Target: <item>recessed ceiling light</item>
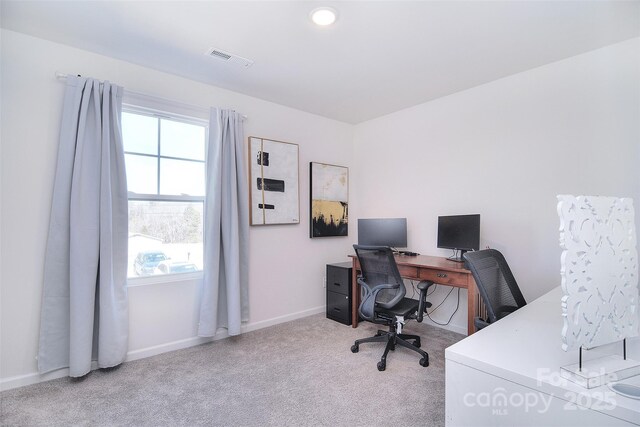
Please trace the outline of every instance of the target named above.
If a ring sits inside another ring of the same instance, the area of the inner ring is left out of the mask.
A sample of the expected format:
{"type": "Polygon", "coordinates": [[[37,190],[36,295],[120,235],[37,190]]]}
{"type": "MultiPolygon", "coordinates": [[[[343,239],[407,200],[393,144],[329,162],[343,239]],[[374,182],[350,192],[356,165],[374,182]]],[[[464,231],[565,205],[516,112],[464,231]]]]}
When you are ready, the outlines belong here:
{"type": "Polygon", "coordinates": [[[311,11],[310,16],[314,23],[320,26],[327,26],[332,24],[336,21],[337,17],[337,12],[335,9],[328,7],[320,7],[311,11]]]}

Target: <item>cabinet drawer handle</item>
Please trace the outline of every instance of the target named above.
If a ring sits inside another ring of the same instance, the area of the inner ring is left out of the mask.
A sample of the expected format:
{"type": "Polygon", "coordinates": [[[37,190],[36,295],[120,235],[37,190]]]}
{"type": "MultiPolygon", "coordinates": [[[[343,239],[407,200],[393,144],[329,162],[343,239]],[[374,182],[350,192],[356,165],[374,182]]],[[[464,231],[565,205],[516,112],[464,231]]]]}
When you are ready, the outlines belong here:
{"type": "Polygon", "coordinates": [[[334,311],[340,312],[341,310],[337,308],[334,308],[334,311]]]}
{"type": "Polygon", "coordinates": [[[447,276],[447,274],[445,273],[437,273],[437,277],[442,278],[446,278],[447,276]]]}
{"type": "Polygon", "coordinates": [[[334,281],[333,285],[334,283],[334,286],[340,287],[342,285],[339,283],[335,283],[334,281]]]}

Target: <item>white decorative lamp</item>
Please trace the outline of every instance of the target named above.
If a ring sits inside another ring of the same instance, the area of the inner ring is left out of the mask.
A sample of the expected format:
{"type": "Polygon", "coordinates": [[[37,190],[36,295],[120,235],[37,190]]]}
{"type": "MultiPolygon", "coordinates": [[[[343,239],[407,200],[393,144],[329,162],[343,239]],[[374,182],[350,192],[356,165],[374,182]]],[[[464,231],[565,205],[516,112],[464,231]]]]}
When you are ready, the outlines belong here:
{"type": "Polygon", "coordinates": [[[596,387],[610,381],[616,381],[640,374],[640,363],[626,357],[626,338],[638,336],[638,262],[633,203],[631,198],[558,195],[558,212],[560,219],[560,244],[563,250],[561,258],[563,328],[562,333],[564,351],[579,349],[579,363],[561,368],[561,376],[588,388],[596,387]],[[581,352],[603,345],[622,341],[622,355],[613,355],[583,362],[581,352]]]}

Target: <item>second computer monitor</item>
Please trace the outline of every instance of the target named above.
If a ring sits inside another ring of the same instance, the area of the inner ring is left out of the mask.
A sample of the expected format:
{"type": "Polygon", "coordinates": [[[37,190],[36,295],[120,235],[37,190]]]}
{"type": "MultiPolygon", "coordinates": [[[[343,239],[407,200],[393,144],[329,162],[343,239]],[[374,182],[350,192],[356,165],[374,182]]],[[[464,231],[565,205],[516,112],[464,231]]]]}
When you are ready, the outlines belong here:
{"type": "Polygon", "coordinates": [[[437,248],[442,248],[466,251],[479,249],[480,229],[480,214],[472,214],[469,215],[438,216],[437,248]]]}
{"type": "Polygon", "coordinates": [[[407,248],[407,222],[406,218],[370,218],[368,219],[358,219],[358,245],[382,246],[386,246],[394,248],[407,248]]]}

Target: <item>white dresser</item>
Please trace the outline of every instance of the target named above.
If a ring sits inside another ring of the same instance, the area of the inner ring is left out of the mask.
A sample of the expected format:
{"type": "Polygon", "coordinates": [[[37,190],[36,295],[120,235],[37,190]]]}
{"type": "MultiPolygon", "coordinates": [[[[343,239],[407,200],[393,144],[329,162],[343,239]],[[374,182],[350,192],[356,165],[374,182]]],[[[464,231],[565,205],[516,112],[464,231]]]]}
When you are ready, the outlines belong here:
{"type": "MultiPolygon", "coordinates": [[[[605,385],[587,390],[560,377],[560,367],[577,363],[578,351],[564,352],[561,348],[561,332],[563,324],[560,301],[562,291],[558,287],[500,321],[470,336],[446,349],[446,426],[603,426],[640,425],[640,401],[618,395],[605,385]]],[[[616,352],[622,355],[622,344],[582,353],[585,360],[616,352]]],[[[627,357],[640,360],[640,340],[635,338],[627,341],[627,357]]],[[[640,376],[624,381],[640,385],[640,376]]]]}

